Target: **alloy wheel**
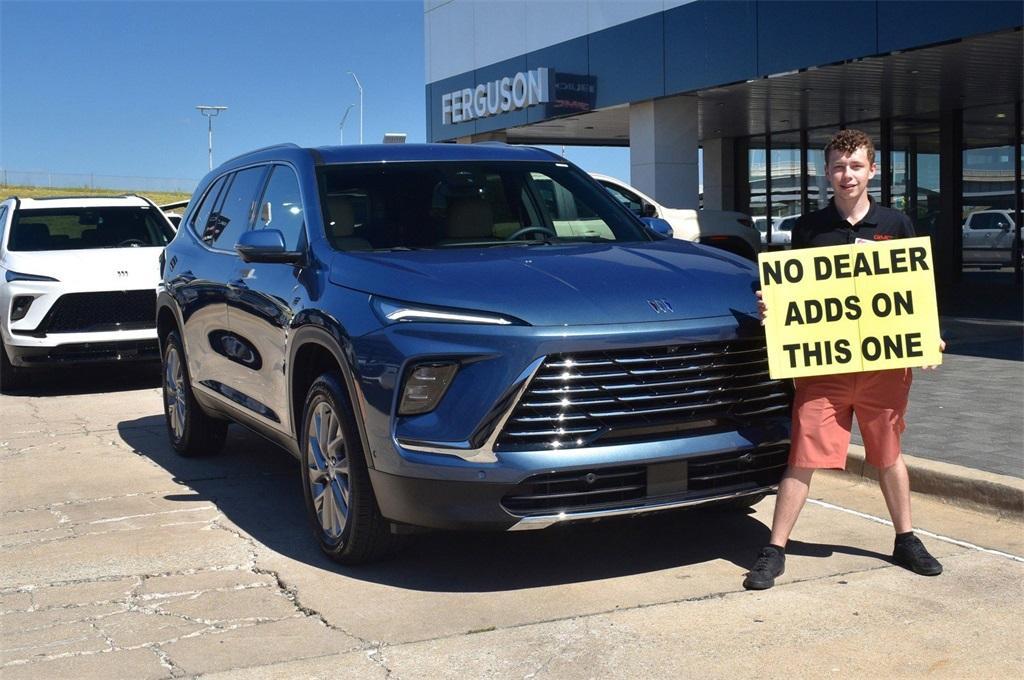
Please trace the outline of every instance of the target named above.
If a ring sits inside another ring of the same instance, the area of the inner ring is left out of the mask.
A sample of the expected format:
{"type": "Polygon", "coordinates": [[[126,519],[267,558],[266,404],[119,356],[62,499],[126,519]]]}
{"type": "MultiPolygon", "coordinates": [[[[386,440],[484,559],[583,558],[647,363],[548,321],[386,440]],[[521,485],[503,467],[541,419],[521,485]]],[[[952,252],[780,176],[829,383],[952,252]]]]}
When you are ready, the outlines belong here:
{"type": "Polygon", "coordinates": [[[321,528],[327,539],[338,542],[344,532],[349,513],[350,493],[349,463],[340,421],[331,405],[326,400],[317,404],[310,419],[307,437],[307,468],[308,482],[315,512],[321,528]]]}
{"type": "Polygon", "coordinates": [[[170,425],[175,439],[183,438],[186,422],[186,399],[184,381],[184,370],[176,347],[171,346],[167,352],[165,361],[164,380],[165,405],[170,425]]]}

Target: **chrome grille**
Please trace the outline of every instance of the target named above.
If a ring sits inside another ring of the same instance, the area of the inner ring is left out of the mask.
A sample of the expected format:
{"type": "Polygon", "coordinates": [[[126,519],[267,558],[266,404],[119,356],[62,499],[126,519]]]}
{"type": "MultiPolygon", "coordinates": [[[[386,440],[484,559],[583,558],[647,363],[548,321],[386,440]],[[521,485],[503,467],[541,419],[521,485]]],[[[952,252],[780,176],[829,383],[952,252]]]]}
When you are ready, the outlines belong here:
{"type": "Polygon", "coordinates": [[[764,337],[624,350],[553,355],[546,358],[511,415],[497,441],[498,448],[511,449],[538,448],[570,448],[594,444],[664,439],[684,433],[747,425],[762,419],[789,415],[793,393],[789,381],[770,379],[764,337]]]}

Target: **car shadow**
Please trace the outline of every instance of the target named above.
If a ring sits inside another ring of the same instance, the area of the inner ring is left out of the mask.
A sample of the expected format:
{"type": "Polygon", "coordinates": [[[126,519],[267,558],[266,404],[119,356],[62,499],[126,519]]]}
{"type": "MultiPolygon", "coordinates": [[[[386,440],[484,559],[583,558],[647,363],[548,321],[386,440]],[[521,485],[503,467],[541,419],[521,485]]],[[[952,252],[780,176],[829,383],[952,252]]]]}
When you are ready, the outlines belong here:
{"type": "Polygon", "coordinates": [[[161,382],[160,363],[155,361],[117,364],[94,364],[38,368],[33,368],[26,375],[26,384],[17,389],[4,391],[4,395],[37,397],[46,396],[79,395],[118,392],[160,387],[161,382]]]}
{"type": "MultiPolygon", "coordinates": [[[[407,536],[403,550],[396,559],[355,567],[337,564],[322,554],[308,526],[299,479],[298,464],[288,453],[243,428],[232,425],[224,450],[214,457],[182,458],[168,444],[162,416],[150,416],[118,424],[121,438],[136,451],[167,470],[177,483],[192,490],[167,498],[193,502],[200,499],[210,501],[231,522],[270,550],[326,571],[369,582],[427,592],[494,592],[591,581],[725,560],[747,570],[769,537],[769,529],[748,510],[691,509],[586,523],[572,523],[539,531],[511,532],[426,532],[407,536]]],[[[888,555],[846,546],[791,541],[788,553],[822,558],[838,553],[888,559],[888,555]]]]}

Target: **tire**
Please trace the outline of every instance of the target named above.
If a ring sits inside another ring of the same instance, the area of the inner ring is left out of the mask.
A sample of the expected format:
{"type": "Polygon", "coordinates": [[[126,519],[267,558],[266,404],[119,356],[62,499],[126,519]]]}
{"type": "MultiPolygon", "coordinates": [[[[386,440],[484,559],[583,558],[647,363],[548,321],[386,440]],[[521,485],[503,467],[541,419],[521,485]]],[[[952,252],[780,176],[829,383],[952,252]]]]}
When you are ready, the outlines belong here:
{"type": "Polygon", "coordinates": [[[25,375],[25,369],[15,366],[11,363],[7,354],[6,345],[0,342],[0,393],[6,393],[23,388],[26,384],[25,375]]]}
{"type": "Polygon", "coordinates": [[[212,455],[222,450],[229,422],[208,416],[198,404],[192,391],[185,353],[178,332],[172,331],[167,336],[163,344],[162,364],[164,412],[169,440],[175,451],[185,457],[212,455]]]}
{"type": "Polygon", "coordinates": [[[392,555],[397,548],[399,537],[391,533],[389,524],[381,515],[369,477],[365,458],[351,405],[338,376],[333,373],[326,373],[315,379],[306,396],[300,433],[302,486],[309,521],[322,550],[331,558],[339,563],[351,565],[371,562],[392,555]]]}

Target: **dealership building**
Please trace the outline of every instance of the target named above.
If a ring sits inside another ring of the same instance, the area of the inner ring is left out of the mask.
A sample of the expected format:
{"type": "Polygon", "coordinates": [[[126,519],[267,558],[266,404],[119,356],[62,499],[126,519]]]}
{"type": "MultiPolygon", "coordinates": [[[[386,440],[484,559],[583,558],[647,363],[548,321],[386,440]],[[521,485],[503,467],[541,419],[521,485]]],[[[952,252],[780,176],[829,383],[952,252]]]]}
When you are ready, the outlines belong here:
{"type": "Polygon", "coordinates": [[[630,149],[630,183],[668,206],[736,210],[758,217],[798,215],[825,206],[829,197],[822,148],[835,131],[846,126],[866,131],[876,142],[879,171],[870,188],[876,201],[909,213],[919,233],[931,235],[941,288],[960,280],[962,272],[986,270],[1021,282],[1021,161],[1024,3],[1018,1],[794,1],[640,0],[611,2],[578,0],[524,1],[425,0],[427,140],[437,142],[503,141],[515,144],[623,146],[630,149]]]}

